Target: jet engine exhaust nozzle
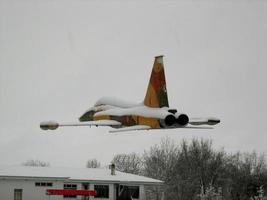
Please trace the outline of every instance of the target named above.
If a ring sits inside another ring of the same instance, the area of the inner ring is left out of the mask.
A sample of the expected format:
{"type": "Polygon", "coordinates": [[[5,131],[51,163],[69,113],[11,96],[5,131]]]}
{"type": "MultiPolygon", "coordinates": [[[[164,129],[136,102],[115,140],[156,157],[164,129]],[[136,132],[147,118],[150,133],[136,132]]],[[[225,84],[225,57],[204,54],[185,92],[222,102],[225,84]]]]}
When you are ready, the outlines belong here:
{"type": "Polygon", "coordinates": [[[175,124],[176,120],[174,116],[175,115],[167,115],[164,120],[164,122],[167,126],[171,126],[175,124]]]}
{"type": "Polygon", "coordinates": [[[189,122],[189,117],[185,114],[181,114],[176,118],[176,122],[181,126],[184,126],[188,124],[189,122]]]}

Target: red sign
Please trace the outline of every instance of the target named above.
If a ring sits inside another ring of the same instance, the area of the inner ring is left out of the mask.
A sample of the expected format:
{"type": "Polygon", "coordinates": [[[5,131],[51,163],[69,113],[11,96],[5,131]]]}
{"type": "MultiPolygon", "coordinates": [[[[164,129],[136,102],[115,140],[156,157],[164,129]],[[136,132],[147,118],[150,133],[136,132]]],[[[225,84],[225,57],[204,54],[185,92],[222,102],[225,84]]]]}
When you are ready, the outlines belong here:
{"type": "Polygon", "coordinates": [[[72,190],[56,189],[48,189],[47,191],[47,195],[71,195],[86,196],[96,196],[96,191],[94,190],[72,190]]]}

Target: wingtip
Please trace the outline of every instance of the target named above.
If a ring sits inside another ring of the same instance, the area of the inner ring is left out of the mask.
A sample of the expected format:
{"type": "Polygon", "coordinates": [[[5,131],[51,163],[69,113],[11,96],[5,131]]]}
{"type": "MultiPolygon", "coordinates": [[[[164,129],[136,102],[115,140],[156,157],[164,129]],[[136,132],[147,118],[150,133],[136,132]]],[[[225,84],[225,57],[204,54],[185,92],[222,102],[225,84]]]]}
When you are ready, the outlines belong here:
{"type": "Polygon", "coordinates": [[[222,121],[220,119],[212,117],[213,118],[209,118],[208,120],[208,124],[211,125],[215,125],[220,123],[222,121]]]}
{"type": "Polygon", "coordinates": [[[43,130],[54,130],[58,128],[59,126],[59,124],[57,122],[53,121],[48,121],[46,122],[41,122],[40,124],[40,128],[43,130]]]}

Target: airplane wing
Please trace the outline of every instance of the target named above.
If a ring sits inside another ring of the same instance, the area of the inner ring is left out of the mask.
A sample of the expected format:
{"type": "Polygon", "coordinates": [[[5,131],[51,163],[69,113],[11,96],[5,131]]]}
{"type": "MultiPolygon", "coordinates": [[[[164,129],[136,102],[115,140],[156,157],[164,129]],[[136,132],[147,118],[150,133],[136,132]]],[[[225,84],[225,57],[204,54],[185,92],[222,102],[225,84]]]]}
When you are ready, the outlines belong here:
{"type": "Polygon", "coordinates": [[[220,119],[214,118],[215,117],[211,117],[209,118],[190,118],[189,123],[191,125],[197,125],[195,126],[202,125],[215,125],[219,123],[220,123],[220,119]]]}
{"type": "Polygon", "coordinates": [[[44,122],[40,123],[40,128],[44,130],[54,130],[58,128],[58,127],[69,126],[120,126],[121,124],[120,122],[113,120],[98,120],[96,121],[91,121],[79,123],[70,123],[60,124],[56,122],[52,121],[44,122]]]}
{"type": "Polygon", "coordinates": [[[142,130],[147,130],[151,129],[151,127],[146,125],[134,125],[136,126],[132,126],[120,128],[114,129],[109,131],[110,133],[123,132],[129,131],[142,130]]]}
{"type": "Polygon", "coordinates": [[[205,126],[184,126],[186,127],[182,127],[180,128],[189,129],[212,129],[215,127],[205,126]]]}
{"type": "MultiPolygon", "coordinates": [[[[148,130],[153,129],[149,126],[145,125],[134,125],[136,126],[132,126],[120,128],[113,129],[109,131],[111,133],[124,132],[140,130],[148,130]]],[[[178,128],[191,129],[213,129],[213,127],[201,126],[203,127],[197,126],[186,126],[184,127],[180,127],[178,128]]],[[[160,130],[170,129],[174,129],[179,127],[171,127],[162,129],[160,130]]],[[[158,129],[160,129],[159,127],[158,129]]]]}

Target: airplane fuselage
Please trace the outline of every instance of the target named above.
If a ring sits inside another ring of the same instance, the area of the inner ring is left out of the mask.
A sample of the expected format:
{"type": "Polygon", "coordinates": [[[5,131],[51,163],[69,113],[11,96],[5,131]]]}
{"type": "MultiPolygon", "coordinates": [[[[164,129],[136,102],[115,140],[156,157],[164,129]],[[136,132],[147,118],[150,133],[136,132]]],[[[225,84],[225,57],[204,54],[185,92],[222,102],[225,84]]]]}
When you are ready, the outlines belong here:
{"type": "MultiPolygon", "coordinates": [[[[189,121],[188,115],[182,113],[178,113],[176,109],[171,109],[167,107],[159,108],[154,108],[146,106],[141,103],[131,107],[118,107],[113,104],[113,105],[96,104],[95,106],[91,108],[82,115],[79,119],[82,122],[90,121],[107,120],[113,120],[117,121],[121,123],[121,127],[129,126],[144,125],[149,126],[154,129],[168,127],[181,127],[187,125],[189,121]]],[[[107,100],[106,102],[113,103],[107,100]]],[[[117,127],[119,126],[114,126],[117,127]]]]}

